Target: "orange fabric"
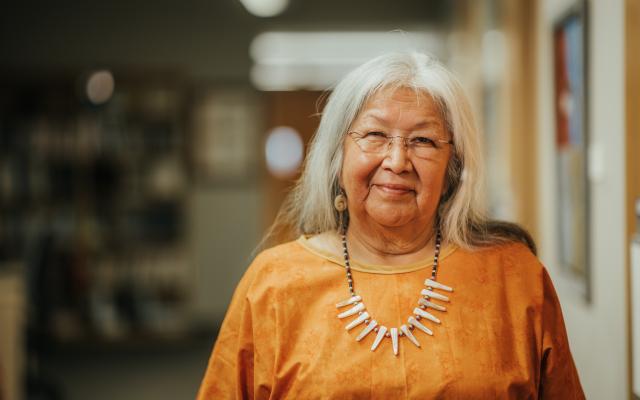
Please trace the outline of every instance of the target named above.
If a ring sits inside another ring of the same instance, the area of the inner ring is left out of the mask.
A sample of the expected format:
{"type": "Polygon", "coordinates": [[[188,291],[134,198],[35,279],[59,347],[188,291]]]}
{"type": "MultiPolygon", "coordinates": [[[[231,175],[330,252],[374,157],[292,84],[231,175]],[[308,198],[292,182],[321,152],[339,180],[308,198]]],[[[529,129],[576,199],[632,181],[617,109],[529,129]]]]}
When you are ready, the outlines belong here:
{"type": "MultiPolygon", "coordinates": [[[[443,321],[441,325],[425,322],[434,332],[433,337],[416,330],[412,331],[422,346],[418,348],[401,336],[398,356],[393,355],[390,339],[386,337],[375,352],[369,351],[376,334],[372,332],[360,342],[354,341],[364,324],[346,332],[344,327],[352,318],[338,320],[335,304],[348,297],[344,267],[337,260],[309,248],[305,238],[261,252],[248,269],[237,288],[222,326],[198,395],[198,399],[556,399],[585,399],[570,352],[560,306],[549,275],[533,254],[521,244],[506,245],[470,252],[459,249],[443,249],[437,280],[454,288],[450,303],[437,302],[447,306],[447,312],[431,311],[443,321]]],[[[428,259],[420,269],[410,265],[408,272],[388,273],[376,266],[357,264],[353,271],[354,287],[376,320],[387,327],[403,325],[414,308],[430,272],[430,263],[428,259]]]]}

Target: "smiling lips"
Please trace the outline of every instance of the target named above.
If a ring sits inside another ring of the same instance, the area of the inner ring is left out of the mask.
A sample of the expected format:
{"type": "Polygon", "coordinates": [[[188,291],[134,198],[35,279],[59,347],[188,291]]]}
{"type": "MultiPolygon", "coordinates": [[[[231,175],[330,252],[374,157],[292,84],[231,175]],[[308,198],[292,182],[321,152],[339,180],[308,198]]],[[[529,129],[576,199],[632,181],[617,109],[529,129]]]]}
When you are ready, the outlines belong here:
{"type": "Polygon", "coordinates": [[[408,186],[400,184],[392,184],[374,184],[378,189],[384,193],[391,195],[402,195],[415,192],[412,188],[408,186]]]}

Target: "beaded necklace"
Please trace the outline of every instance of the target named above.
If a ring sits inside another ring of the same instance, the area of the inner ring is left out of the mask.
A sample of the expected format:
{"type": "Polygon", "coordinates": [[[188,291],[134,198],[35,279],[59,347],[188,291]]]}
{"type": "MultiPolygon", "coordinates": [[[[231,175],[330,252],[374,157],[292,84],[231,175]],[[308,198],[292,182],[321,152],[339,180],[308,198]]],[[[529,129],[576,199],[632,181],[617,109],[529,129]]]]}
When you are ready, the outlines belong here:
{"type": "Polygon", "coordinates": [[[412,332],[415,327],[429,335],[433,336],[433,331],[422,323],[421,319],[429,320],[437,324],[441,324],[441,320],[426,310],[431,309],[442,312],[446,311],[446,307],[431,301],[438,300],[449,303],[449,297],[435,291],[437,289],[449,292],[453,292],[452,288],[436,281],[440,250],[442,237],[439,228],[436,233],[435,250],[431,273],[431,277],[425,280],[426,288],[420,292],[421,296],[418,302],[418,307],[414,308],[413,313],[407,320],[407,324],[403,324],[399,328],[395,327],[388,328],[380,324],[368,313],[360,295],[356,294],[354,288],[346,237],[346,229],[342,228],[341,236],[346,274],[350,297],[336,304],[337,309],[351,305],[351,308],[338,314],[338,318],[343,319],[356,315],[358,316],[346,325],[346,330],[350,330],[361,324],[365,324],[364,329],[356,336],[356,341],[360,341],[371,332],[377,333],[370,351],[375,351],[384,338],[390,338],[394,355],[398,356],[399,337],[405,337],[417,347],[422,347],[412,332]]]}

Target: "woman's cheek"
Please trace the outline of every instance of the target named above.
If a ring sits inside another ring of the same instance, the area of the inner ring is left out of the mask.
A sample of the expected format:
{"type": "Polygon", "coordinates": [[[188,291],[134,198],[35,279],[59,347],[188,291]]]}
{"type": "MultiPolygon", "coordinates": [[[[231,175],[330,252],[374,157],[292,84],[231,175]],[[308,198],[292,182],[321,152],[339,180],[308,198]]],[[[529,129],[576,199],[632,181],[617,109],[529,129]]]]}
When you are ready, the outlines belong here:
{"type": "Polygon", "coordinates": [[[343,166],[342,180],[348,197],[355,201],[361,201],[365,200],[369,193],[371,179],[375,173],[377,164],[369,158],[353,154],[349,154],[343,166]]]}

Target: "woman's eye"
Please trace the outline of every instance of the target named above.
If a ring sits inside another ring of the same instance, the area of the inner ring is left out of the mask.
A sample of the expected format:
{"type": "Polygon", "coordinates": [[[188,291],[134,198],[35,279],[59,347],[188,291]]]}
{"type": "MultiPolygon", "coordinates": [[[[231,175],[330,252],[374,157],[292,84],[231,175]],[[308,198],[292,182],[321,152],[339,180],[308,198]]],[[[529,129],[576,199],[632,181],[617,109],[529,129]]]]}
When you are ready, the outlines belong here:
{"type": "Polygon", "coordinates": [[[375,131],[371,131],[366,133],[365,137],[377,138],[382,137],[382,138],[386,138],[386,136],[383,132],[375,131]]]}
{"type": "Polygon", "coordinates": [[[431,139],[427,137],[415,137],[411,139],[411,142],[417,145],[422,146],[434,146],[435,144],[434,140],[431,139]]]}

